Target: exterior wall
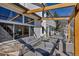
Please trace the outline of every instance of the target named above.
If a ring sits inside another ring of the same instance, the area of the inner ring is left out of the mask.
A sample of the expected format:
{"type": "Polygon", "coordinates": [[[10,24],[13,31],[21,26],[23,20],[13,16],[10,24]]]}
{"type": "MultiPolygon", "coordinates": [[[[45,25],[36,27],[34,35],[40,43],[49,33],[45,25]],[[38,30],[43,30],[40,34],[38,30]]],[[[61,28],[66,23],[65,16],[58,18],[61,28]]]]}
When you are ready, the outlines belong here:
{"type": "Polygon", "coordinates": [[[42,37],[42,27],[40,27],[41,25],[41,21],[35,21],[35,25],[39,27],[34,27],[34,31],[38,39],[41,35],[42,37]]]}
{"type": "Polygon", "coordinates": [[[34,28],[35,33],[37,36],[37,38],[41,38],[39,37],[42,36],[42,28],[34,28]]]}
{"type": "MultiPolygon", "coordinates": [[[[48,27],[47,31],[48,30],[47,32],[49,33],[49,26],[56,27],[56,23],[52,20],[53,21],[49,21],[43,20],[42,23],[39,23],[44,27],[45,30],[46,28],[47,27],[48,27]]],[[[40,27],[36,28],[34,28],[34,30],[38,38],[41,36],[45,35],[46,38],[46,31],[43,32],[45,33],[42,33],[42,28],[40,27]]],[[[35,25],[40,24],[38,23],[36,23],[35,25]]],[[[48,33],[47,35],[49,35],[48,33]]]]}

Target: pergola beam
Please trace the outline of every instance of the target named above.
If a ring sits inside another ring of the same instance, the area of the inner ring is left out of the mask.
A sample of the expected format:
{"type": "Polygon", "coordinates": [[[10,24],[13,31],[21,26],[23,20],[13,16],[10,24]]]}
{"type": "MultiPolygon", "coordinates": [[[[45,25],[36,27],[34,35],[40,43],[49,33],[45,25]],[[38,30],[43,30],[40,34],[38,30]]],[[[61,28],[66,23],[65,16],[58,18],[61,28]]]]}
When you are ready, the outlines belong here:
{"type": "Polygon", "coordinates": [[[50,6],[43,7],[31,10],[30,10],[25,13],[29,14],[37,12],[45,11],[53,9],[52,10],[54,9],[67,7],[74,6],[76,6],[77,3],[64,3],[62,4],[58,4],[50,6]]]}
{"type": "Polygon", "coordinates": [[[34,19],[39,19],[39,17],[33,14],[28,14],[24,13],[26,10],[27,12],[27,10],[20,7],[14,4],[10,3],[0,3],[0,6],[10,10],[15,12],[19,14],[23,14],[28,17],[34,19]]]}
{"type": "Polygon", "coordinates": [[[68,20],[70,18],[68,17],[55,17],[51,18],[42,18],[45,20],[68,20]]]}
{"type": "MultiPolygon", "coordinates": [[[[52,18],[42,18],[44,19],[40,18],[43,20],[69,20],[70,17],[54,17],[52,18]]],[[[29,23],[34,22],[34,20],[30,20],[32,21],[26,22],[29,23]]],[[[42,20],[38,20],[36,21],[40,21],[42,20]]]]}

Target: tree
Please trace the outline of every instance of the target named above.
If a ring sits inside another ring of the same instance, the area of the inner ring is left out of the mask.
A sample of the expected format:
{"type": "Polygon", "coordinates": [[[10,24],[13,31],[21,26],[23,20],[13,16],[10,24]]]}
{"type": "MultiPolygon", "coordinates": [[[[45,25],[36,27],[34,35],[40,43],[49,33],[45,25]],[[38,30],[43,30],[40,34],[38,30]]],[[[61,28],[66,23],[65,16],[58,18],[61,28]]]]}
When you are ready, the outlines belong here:
{"type": "MultiPolygon", "coordinates": [[[[58,20],[55,20],[56,24],[56,26],[55,30],[58,31],[60,26],[60,24],[58,20]]],[[[58,15],[55,11],[54,13],[54,17],[58,17],[58,15]]]]}

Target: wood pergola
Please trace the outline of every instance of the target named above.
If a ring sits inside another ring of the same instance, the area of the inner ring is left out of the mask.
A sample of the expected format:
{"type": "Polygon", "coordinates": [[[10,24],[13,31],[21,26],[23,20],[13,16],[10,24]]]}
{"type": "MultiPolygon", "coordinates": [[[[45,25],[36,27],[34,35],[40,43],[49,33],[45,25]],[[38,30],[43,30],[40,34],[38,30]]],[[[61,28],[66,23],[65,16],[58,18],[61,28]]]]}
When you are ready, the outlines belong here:
{"type": "MultiPolygon", "coordinates": [[[[49,18],[45,18],[43,19],[54,20],[63,20],[68,19],[69,23],[68,24],[68,41],[66,42],[69,42],[70,38],[70,22],[73,17],[74,19],[74,35],[75,33],[74,38],[74,54],[75,56],[79,56],[79,4],[75,3],[65,3],[61,4],[58,4],[50,6],[43,7],[31,10],[26,10],[26,11],[23,9],[16,6],[12,4],[0,4],[0,6],[4,7],[16,12],[21,13],[19,14],[24,14],[25,16],[32,17],[34,19],[39,19],[39,17],[37,17],[33,14],[37,12],[47,11],[48,10],[61,8],[70,7],[72,6],[75,7],[75,11],[73,12],[71,16],[65,17],[60,17],[56,18],[58,17],[49,18]],[[8,7],[6,7],[6,6],[7,6],[8,7]]],[[[18,14],[15,18],[19,16],[18,14]]],[[[13,17],[12,21],[14,19],[13,17]]],[[[31,20],[31,22],[32,22],[32,21],[31,20]]]]}
{"type": "Polygon", "coordinates": [[[65,17],[57,18],[46,18],[44,19],[53,20],[63,20],[68,19],[68,23],[69,21],[68,26],[68,37],[67,44],[69,42],[70,38],[70,23],[71,19],[75,18],[74,19],[74,51],[73,52],[75,56],[79,56],[79,28],[78,30],[79,26],[79,4],[75,3],[64,3],[62,4],[58,4],[50,6],[48,6],[44,7],[31,10],[30,10],[25,13],[30,14],[32,14],[38,12],[40,12],[44,10],[45,11],[53,9],[63,8],[67,7],[71,7],[71,6],[75,7],[75,11],[73,11],[72,15],[70,17],[66,17],[65,19],[65,17]]]}

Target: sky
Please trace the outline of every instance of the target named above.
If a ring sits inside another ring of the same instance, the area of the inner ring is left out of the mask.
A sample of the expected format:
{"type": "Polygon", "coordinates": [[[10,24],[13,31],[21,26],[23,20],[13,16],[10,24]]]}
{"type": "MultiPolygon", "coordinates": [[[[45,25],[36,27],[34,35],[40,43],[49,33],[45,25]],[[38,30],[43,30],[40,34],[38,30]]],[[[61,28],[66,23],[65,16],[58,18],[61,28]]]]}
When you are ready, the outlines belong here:
{"type": "MultiPolygon", "coordinates": [[[[74,7],[65,7],[67,8],[62,8],[51,10],[50,9],[51,13],[57,12],[56,13],[60,16],[70,16],[72,13],[74,9],[74,7]]],[[[55,5],[58,3],[47,3],[48,6],[55,5]]]]}

